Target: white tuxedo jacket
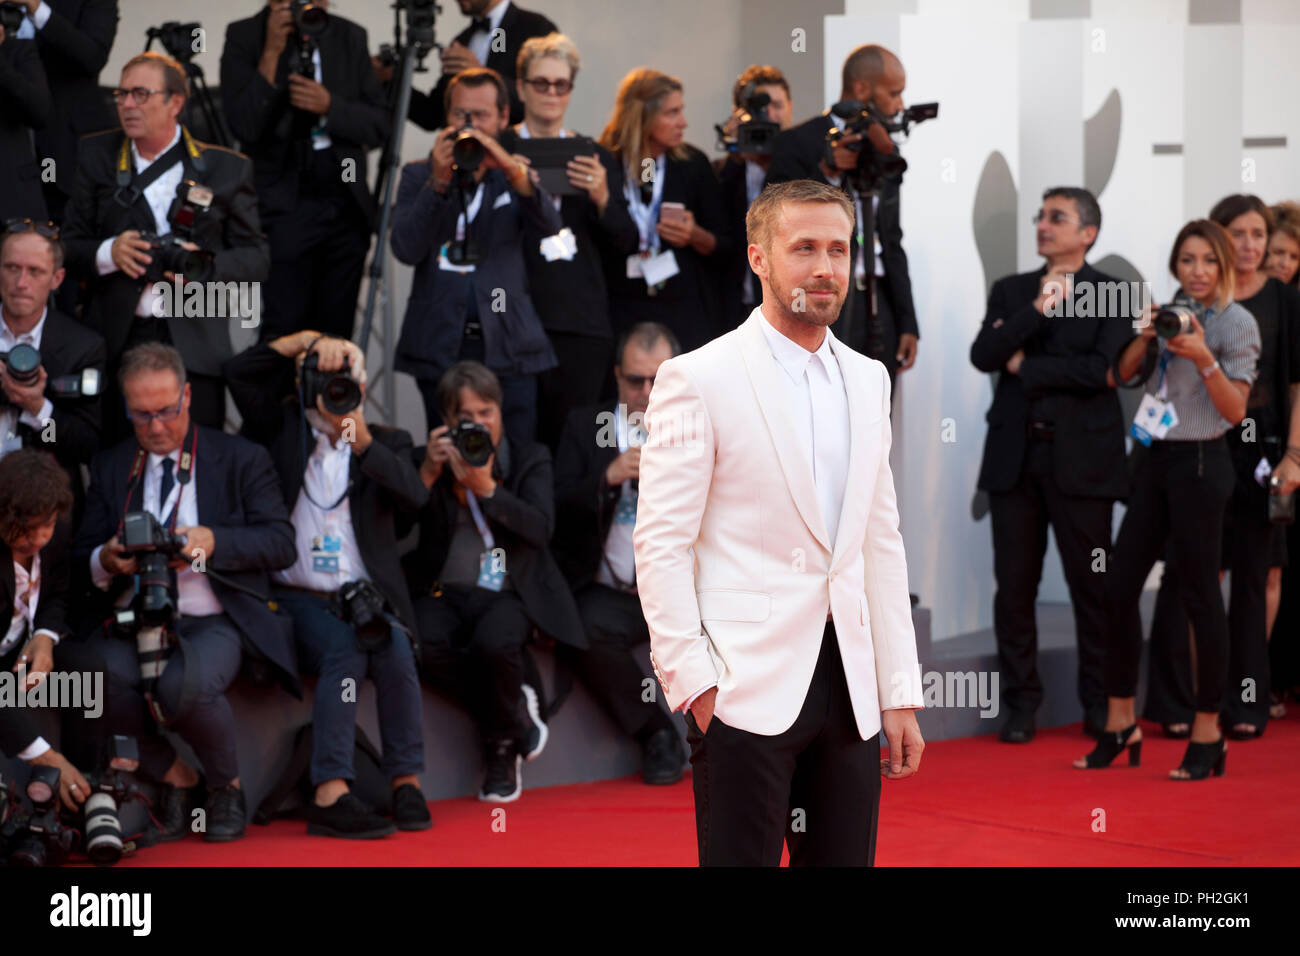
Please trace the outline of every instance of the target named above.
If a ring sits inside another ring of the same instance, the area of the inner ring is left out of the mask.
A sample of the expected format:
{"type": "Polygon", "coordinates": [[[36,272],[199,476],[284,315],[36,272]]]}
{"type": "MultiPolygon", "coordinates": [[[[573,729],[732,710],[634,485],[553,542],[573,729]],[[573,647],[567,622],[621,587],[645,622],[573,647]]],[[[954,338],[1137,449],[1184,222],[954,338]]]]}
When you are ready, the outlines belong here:
{"type": "Polygon", "coordinates": [[[758,323],[766,321],[757,308],[741,326],[697,350],[663,362],[657,373],[646,415],[650,438],[642,450],[634,543],[637,586],[651,638],[651,663],[673,711],[710,684],[718,684],[714,714],[729,726],[764,735],[781,734],[794,723],[804,703],[818,656],[830,607],[858,728],[863,740],[880,732],[882,709],[922,707],[923,702],[904,551],[890,466],[889,380],[885,367],[828,336],[847,391],[851,440],[847,481],[836,541],[830,542],[818,503],[811,464],[783,400],[782,374],[758,323]]]}

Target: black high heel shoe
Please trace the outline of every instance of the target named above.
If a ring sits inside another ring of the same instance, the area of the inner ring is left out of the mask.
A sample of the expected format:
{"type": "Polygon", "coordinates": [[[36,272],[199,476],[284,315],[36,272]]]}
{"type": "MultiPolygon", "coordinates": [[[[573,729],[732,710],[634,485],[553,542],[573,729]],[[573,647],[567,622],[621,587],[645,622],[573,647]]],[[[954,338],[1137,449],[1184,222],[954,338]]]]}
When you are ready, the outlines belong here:
{"type": "Polygon", "coordinates": [[[1121,731],[1103,733],[1093,751],[1085,756],[1086,766],[1081,768],[1076,765],[1076,769],[1092,769],[1108,767],[1120,753],[1128,749],[1128,766],[1135,767],[1140,766],[1141,739],[1130,744],[1129,741],[1139,726],[1135,723],[1121,731]]]}
{"type": "Polygon", "coordinates": [[[1226,775],[1226,737],[1222,735],[1217,742],[1211,743],[1189,742],[1181,764],[1175,771],[1170,771],[1172,780],[1202,780],[1212,775],[1216,777],[1226,775]],[[1188,772],[1188,777],[1174,776],[1179,769],[1188,772]]]}

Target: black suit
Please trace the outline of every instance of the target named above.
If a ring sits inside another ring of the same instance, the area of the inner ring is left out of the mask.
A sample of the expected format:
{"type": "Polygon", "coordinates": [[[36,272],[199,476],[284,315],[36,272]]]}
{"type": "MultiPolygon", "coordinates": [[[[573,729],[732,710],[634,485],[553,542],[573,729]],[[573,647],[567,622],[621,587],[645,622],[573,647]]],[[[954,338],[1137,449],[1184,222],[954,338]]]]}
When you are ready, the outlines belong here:
{"type": "Polygon", "coordinates": [[[999,372],[978,486],[990,494],[997,590],[993,612],[1006,700],[1014,715],[1027,718],[1041,702],[1042,688],[1036,669],[1035,604],[1049,522],[1053,529],[1074,608],[1080,663],[1078,690],[1089,724],[1104,721],[1102,674],[1105,629],[1104,576],[1093,567],[1098,556],[1110,553],[1112,503],[1128,494],[1123,418],[1117,392],[1106,384],[1107,372],[1133,334],[1129,316],[1082,317],[1081,295],[1088,284],[1117,282],[1086,264],[1075,278],[1075,317],[1046,317],[1033,307],[1045,269],[999,279],[990,292],[987,315],[970,351],[972,364],[984,372],[999,372]],[[1018,375],[1005,371],[1006,362],[1020,349],[1025,353],[1018,375]]]}
{"type": "Polygon", "coordinates": [[[112,49],[119,19],[117,0],[45,0],[53,12],[44,27],[37,31],[35,39],[50,91],[53,108],[50,122],[35,136],[39,155],[55,159],[57,174],[52,181],[43,184],[51,219],[60,222],[75,180],[78,140],[85,135],[117,126],[117,119],[99,88],[99,77],[112,49]]]}
{"type": "Polygon", "coordinates": [[[290,106],[287,82],[294,53],[292,39],[279,59],[274,86],[258,72],[269,11],[264,8],[257,15],[229,24],[221,61],[222,97],[230,127],[253,162],[262,219],[270,244],[272,260],[261,339],[266,340],[310,326],[350,339],[370,231],[376,208],[368,186],[367,151],[383,144],[392,126],[382,89],[370,61],[366,31],[355,23],[331,13],[328,26],[318,40],[322,84],[331,94],[324,127],[332,145],[315,151],[308,142],[315,117],[290,106]]]}
{"type": "MultiPolygon", "coordinates": [[[[852,282],[838,321],[833,330],[853,347],[883,362],[894,377],[898,366],[896,356],[899,337],[903,334],[919,335],[907,258],[902,243],[899,182],[883,182],[878,189],[879,201],[874,218],[874,228],[881,245],[880,256],[885,273],[883,280],[873,275],[868,281],[876,285],[876,320],[879,324],[878,346],[873,347],[874,339],[867,327],[867,298],[852,282]]],[[[798,179],[810,179],[826,182],[819,163],[825,155],[825,136],[835,120],[826,112],[777,135],[772,145],[772,158],[766,182],[772,184],[798,179]]],[[[868,248],[865,261],[868,273],[872,272],[873,252],[868,248]]],[[[854,244],[854,262],[860,249],[855,229],[854,244]]],[[[869,197],[863,197],[864,204],[870,202],[869,197]]]]}
{"type": "Polygon", "coordinates": [[[50,118],[51,106],[50,95],[34,41],[7,37],[0,45],[0,182],[5,185],[0,191],[0,223],[9,218],[30,218],[41,222],[48,217],[40,181],[41,171],[34,145],[33,131],[45,127],[50,118]]]}
{"type": "MultiPolygon", "coordinates": [[[[486,61],[483,65],[498,72],[505,81],[510,99],[510,124],[519,123],[523,118],[523,107],[515,89],[517,59],[520,49],[526,40],[558,32],[558,26],[541,14],[519,8],[512,1],[498,25],[504,35],[504,50],[497,51],[490,48],[486,61]]],[[[451,76],[443,74],[431,92],[427,95],[413,89],[408,115],[409,119],[426,130],[437,130],[447,125],[444,98],[451,76]]],[[[467,47],[475,31],[472,24],[459,33],[453,40],[467,47]]]]}
{"type": "Polygon", "coordinates": [[[737,154],[714,161],[713,166],[719,181],[726,217],[734,240],[732,252],[726,261],[719,262],[717,266],[721,306],[727,317],[727,327],[732,328],[740,324],[762,300],[761,281],[753,273],[748,263],[746,234],[746,215],[750,206],[747,187],[747,161],[737,154]],[[744,287],[747,277],[750,281],[753,296],[751,305],[744,304],[744,287]]]}

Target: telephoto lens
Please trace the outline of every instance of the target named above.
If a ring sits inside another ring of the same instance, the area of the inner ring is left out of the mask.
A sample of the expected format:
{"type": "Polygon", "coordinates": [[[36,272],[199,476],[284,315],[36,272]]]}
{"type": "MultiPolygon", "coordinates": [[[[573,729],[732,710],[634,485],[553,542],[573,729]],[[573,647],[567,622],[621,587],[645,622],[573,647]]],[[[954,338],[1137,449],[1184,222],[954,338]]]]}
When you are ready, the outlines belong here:
{"type": "Polygon", "coordinates": [[[4,363],[10,377],[20,385],[29,386],[34,385],[39,379],[41,360],[39,352],[35,347],[26,343],[18,343],[7,353],[2,353],[4,363]]]}
{"type": "Polygon", "coordinates": [[[84,805],[85,854],[97,866],[111,866],[119,861],[123,853],[122,833],[117,803],[112,793],[99,791],[90,795],[84,805]]]}

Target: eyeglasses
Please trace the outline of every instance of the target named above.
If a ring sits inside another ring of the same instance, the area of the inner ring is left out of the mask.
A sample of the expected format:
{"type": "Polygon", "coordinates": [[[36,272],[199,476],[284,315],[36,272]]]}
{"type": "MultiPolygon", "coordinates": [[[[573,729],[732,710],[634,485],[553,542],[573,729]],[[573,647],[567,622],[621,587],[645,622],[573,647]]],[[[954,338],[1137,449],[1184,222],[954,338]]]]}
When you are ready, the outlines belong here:
{"type": "Polygon", "coordinates": [[[1053,225],[1059,225],[1069,223],[1079,223],[1078,217],[1071,217],[1059,210],[1053,210],[1050,214],[1040,210],[1040,211],[1030,218],[1031,224],[1038,225],[1045,217],[1053,225]]]}
{"type": "Polygon", "coordinates": [[[156,420],[167,422],[175,420],[181,414],[184,396],[183,391],[175,406],[158,412],[143,412],[133,411],[128,407],[126,411],[126,415],[133,425],[141,425],[148,427],[156,420]]]}
{"type": "Polygon", "coordinates": [[[475,124],[480,123],[484,123],[494,115],[492,111],[488,110],[479,110],[467,111],[461,108],[453,108],[448,114],[452,124],[458,127],[463,125],[472,119],[475,124]]]}
{"type": "Polygon", "coordinates": [[[655,375],[643,376],[620,373],[621,376],[633,390],[639,390],[648,385],[653,386],[655,379],[655,375]]]}
{"type": "Polygon", "coordinates": [[[158,94],[171,95],[169,90],[153,90],[142,87],[135,87],[130,89],[118,88],[112,89],[112,96],[115,102],[120,105],[129,95],[136,105],[143,105],[152,96],[158,94]]]}
{"type": "Polygon", "coordinates": [[[553,90],[557,95],[565,95],[572,91],[574,85],[572,81],[565,79],[550,81],[544,78],[536,78],[522,81],[538,93],[546,93],[553,90]]]}
{"type": "Polygon", "coordinates": [[[59,227],[51,221],[39,222],[29,218],[11,218],[4,221],[4,231],[8,234],[17,234],[29,232],[33,232],[46,238],[58,240],[60,233],[59,227]]]}

